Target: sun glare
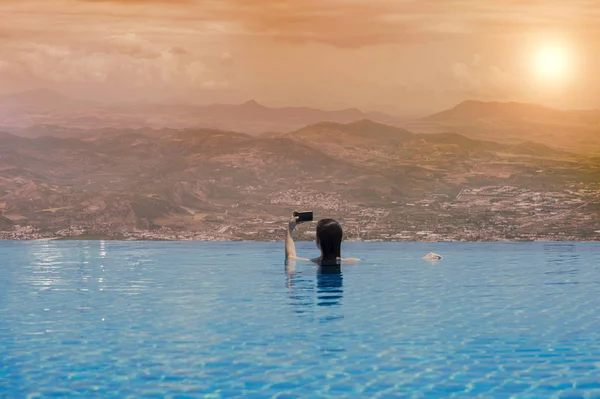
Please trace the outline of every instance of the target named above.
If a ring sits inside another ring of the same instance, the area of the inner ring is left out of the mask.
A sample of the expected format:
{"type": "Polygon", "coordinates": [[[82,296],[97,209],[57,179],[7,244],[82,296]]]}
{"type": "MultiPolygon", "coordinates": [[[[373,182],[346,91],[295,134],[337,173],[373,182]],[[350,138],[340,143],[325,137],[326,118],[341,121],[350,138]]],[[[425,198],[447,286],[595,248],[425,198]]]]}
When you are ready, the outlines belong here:
{"type": "Polygon", "coordinates": [[[565,79],[569,72],[569,56],[565,48],[557,45],[548,45],[539,49],[534,58],[534,71],[537,76],[542,79],[556,81],[565,79]]]}

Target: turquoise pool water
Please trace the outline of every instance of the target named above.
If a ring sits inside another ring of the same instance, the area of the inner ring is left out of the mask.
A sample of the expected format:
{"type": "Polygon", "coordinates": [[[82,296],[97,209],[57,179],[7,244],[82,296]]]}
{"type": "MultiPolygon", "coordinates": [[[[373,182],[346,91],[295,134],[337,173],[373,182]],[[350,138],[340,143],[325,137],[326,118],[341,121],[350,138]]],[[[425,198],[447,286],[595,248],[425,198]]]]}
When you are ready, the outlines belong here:
{"type": "MultiPolygon", "coordinates": [[[[347,243],[345,253],[365,260],[321,275],[314,265],[301,263],[284,268],[282,243],[230,243],[41,241],[33,242],[0,242],[0,398],[53,397],[111,398],[268,398],[371,397],[600,398],[600,244],[577,243],[479,244],[347,243]],[[446,257],[437,264],[418,259],[431,250],[446,257]]],[[[312,243],[300,243],[299,255],[316,255],[312,243]]]]}

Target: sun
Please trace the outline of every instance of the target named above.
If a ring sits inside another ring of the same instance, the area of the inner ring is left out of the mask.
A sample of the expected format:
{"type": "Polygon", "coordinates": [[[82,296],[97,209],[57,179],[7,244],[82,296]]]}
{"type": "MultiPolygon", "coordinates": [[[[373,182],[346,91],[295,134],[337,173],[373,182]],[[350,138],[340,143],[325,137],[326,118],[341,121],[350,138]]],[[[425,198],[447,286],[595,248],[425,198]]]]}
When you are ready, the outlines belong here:
{"type": "Polygon", "coordinates": [[[538,77],[548,81],[558,81],[566,79],[569,73],[570,61],[570,57],[567,51],[564,47],[557,45],[547,45],[540,48],[534,56],[533,64],[534,68],[534,72],[538,77]]]}

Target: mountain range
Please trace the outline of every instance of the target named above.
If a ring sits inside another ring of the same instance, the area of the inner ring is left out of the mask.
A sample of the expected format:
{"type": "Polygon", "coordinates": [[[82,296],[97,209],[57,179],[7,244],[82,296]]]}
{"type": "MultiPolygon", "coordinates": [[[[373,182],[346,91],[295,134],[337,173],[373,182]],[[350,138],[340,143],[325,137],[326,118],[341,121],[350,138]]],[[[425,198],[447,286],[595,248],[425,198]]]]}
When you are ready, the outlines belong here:
{"type": "Polygon", "coordinates": [[[174,129],[201,128],[241,131],[251,134],[259,134],[269,132],[287,132],[310,124],[326,121],[345,123],[367,118],[380,122],[394,124],[399,123],[399,119],[382,113],[372,112],[368,113],[355,109],[336,110],[330,111],[304,107],[293,107],[273,108],[264,106],[253,100],[240,104],[216,104],[204,106],[185,104],[129,104],[123,103],[105,104],[98,102],[78,100],[50,90],[41,89],[14,94],[0,98],[0,126],[15,133],[32,137],[43,135],[77,136],[84,130],[112,129],[155,129],[170,128],[174,129]]]}
{"type": "Polygon", "coordinates": [[[349,123],[320,122],[290,132],[258,136],[214,129],[165,130],[106,130],[99,134],[76,138],[39,137],[27,138],[7,133],[0,134],[0,231],[24,225],[32,226],[47,235],[77,235],[82,233],[120,237],[135,231],[153,232],[151,237],[176,237],[187,234],[200,239],[280,239],[280,224],[292,210],[313,210],[317,216],[332,216],[344,220],[350,238],[372,239],[401,234],[418,234],[428,231],[460,239],[499,239],[530,233],[540,219],[546,231],[573,232],[586,237],[593,233],[598,210],[566,201],[596,201],[583,191],[580,198],[577,190],[594,190],[599,163],[595,160],[539,144],[508,144],[470,138],[456,133],[420,133],[363,119],[349,123]],[[508,197],[502,191],[473,200],[474,206],[465,206],[464,190],[510,187],[521,194],[508,197]],[[571,209],[579,209],[567,222],[552,222],[551,214],[571,209]],[[488,206],[499,208],[493,212],[480,201],[491,201],[488,206]],[[520,224],[528,226],[517,232],[520,224]]]}
{"type": "Polygon", "coordinates": [[[238,131],[253,135],[269,135],[293,132],[306,126],[329,122],[343,124],[368,120],[418,133],[457,133],[473,139],[512,144],[532,142],[570,151],[592,153],[600,152],[600,110],[559,110],[527,103],[466,101],[450,109],[423,118],[410,120],[375,112],[363,112],[357,109],[330,111],[304,107],[271,108],[252,101],[239,104],[216,104],[203,106],[186,104],[133,104],[121,103],[105,104],[98,102],[78,100],[50,90],[32,90],[0,98],[0,129],[25,137],[53,136],[74,138],[128,130],[136,130],[141,133],[205,128],[229,131],[238,131]]]}
{"type": "Polygon", "coordinates": [[[466,101],[453,108],[409,123],[409,128],[416,131],[425,132],[453,131],[475,138],[510,143],[517,143],[525,141],[530,141],[569,149],[573,151],[595,152],[600,149],[600,110],[559,110],[532,104],[470,101],[466,101]]]}
{"type": "Polygon", "coordinates": [[[105,103],[78,100],[49,90],[36,90],[0,98],[0,237],[33,237],[28,229],[44,236],[78,236],[84,233],[121,238],[280,239],[279,222],[288,218],[291,210],[313,210],[319,215],[343,219],[350,238],[371,239],[453,239],[464,240],[525,239],[597,239],[600,210],[600,158],[599,111],[563,111],[530,104],[468,101],[440,113],[409,121],[378,113],[366,113],[355,109],[330,111],[299,107],[271,108],[252,101],[237,105],[215,104],[211,106],[105,103]]]}

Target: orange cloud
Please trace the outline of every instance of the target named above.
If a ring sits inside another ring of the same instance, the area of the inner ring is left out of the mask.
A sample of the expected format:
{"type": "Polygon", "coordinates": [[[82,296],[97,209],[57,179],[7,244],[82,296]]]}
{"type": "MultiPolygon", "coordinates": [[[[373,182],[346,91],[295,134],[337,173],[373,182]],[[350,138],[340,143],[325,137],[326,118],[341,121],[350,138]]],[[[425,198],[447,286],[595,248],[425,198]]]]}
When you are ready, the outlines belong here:
{"type": "Polygon", "coordinates": [[[593,0],[570,2],[551,0],[422,0],[418,1],[398,0],[307,0],[300,1],[287,0],[232,0],[223,5],[208,5],[201,7],[211,15],[219,19],[240,25],[246,34],[293,42],[318,42],[343,47],[358,47],[390,43],[411,43],[446,39],[451,36],[481,34],[508,35],[534,29],[572,29],[600,33],[600,2],[593,0]]]}
{"type": "MultiPolygon", "coordinates": [[[[196,30],[198,24],[210,25],[215,32],[230,37],[264,38],[299,43],[316,42],[341,47],[360,47],[390,43],[420,43],[428,41],[445,40],[450,37],[480,34],[509,35],[532,29],[552,29],[600,33],[600,3],[596,0],[563,1],[553,0],[364,0],[239,0],[217,1],[187,0],[57,0],[55,5],[39,0],[21,0],[17,3],[0,0],[0,14],[4,3],[9,10],[21,8],[23,13],[31,12],[31,4],[39,4],[39,12],[45,11],[47,17],[54,15],[81,16],[82,26],[86,19],[98,18],[110,23],[124,25],[133,20],[146,22],[145,29],[155,29],[159,26],[196,30]]],[[[78,26],[73,20],[73,30],[78,26]]],[[[19,31],[28,25],[20,25],[19,31]]],[[[61,23],[63,29],[69,28],[61,23]]]]}
{"type": "Polygon", "coordinates": [[[194,3],[194,0],[80,0],[78,1],[93,3],[109,3],[132,4],[142,4],[146,3],[150,4],[154,3],[173,4],[185,4],[194,3]]]}
{"type": "Polygon", "coordinates": [[[509,99],[521,94],[527,89],[527,84],[512,74],[495,65],[490,65],[481,57],[476,55],[470,63],[458,62],[452,65],[451,73],[453,90],[466,95],[470,98],[509,99]]]}
{"type": "Polygon", "coordinates": [[[103,42],[87,46],[77,46],[33,43],[29,42],[12,45],[2,63],[3,69],[15,74],[28,75],[33,79],[56,83],[79,82],[91,82],[117,84],[140,87],[147,86],[155,88],[165,87],[201,87],[214,84],[216,78],[212,72],[208,70],[202,60],[182,48],[167,47],[160,44],[154,44],[133,33],[107,37],[103,42]]]}
{"type": "Polygon", "coordinates": [[[246,99],[256,96],[279,105],[318,103],[334,107],[367,103],[412,104],[417,91],[423,93],[423,101],[449,104],[456,96],[497,97],[507,98],[519,90],[534,90],[521,83],[527,79],[517,58],[524,57],[524,43],[536,35],[572,35],[566,39],[581,46],[581,69],[590,73],[577,75],[581,86],[572,90],[590,98],[600,91],[600,82],[595,78],[598,62],[595,50],[600,32],[600,0],[206,0],[0,0],[0,62],[0,90],[12,81],[64,82],[96,82],[98,87],[111,84],[120,89],[145,87],[160,95],[169,86],[184,91],[210,89],[214,92],[229,90],[246,99]],[[482,54],[488,62],[474,65],[469,60],[474,53],[482,54]],[[407,90],[391,89],[405,84],[407,90]]]}

